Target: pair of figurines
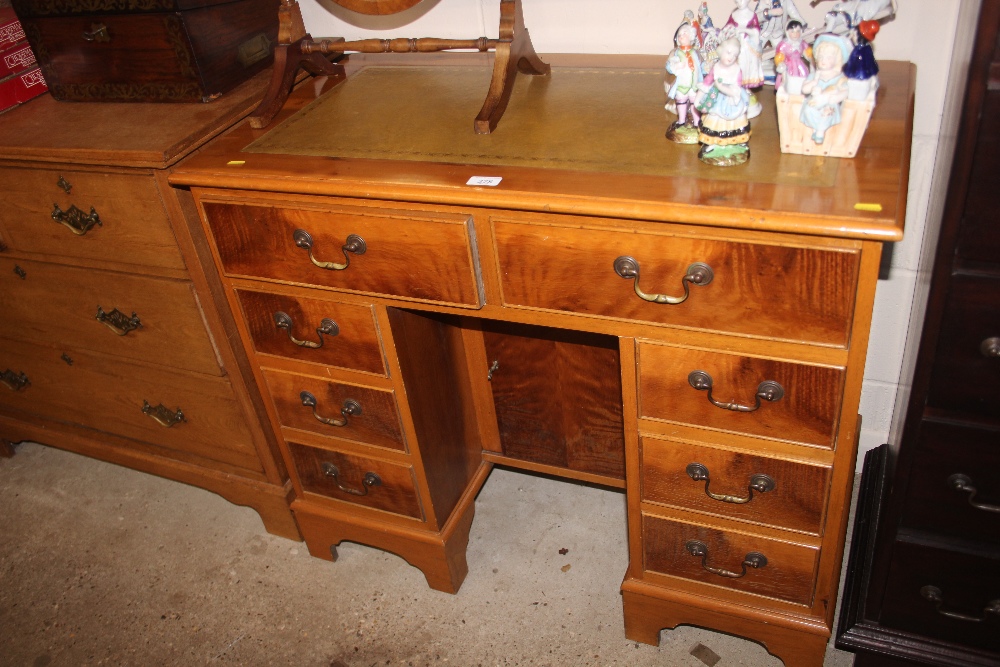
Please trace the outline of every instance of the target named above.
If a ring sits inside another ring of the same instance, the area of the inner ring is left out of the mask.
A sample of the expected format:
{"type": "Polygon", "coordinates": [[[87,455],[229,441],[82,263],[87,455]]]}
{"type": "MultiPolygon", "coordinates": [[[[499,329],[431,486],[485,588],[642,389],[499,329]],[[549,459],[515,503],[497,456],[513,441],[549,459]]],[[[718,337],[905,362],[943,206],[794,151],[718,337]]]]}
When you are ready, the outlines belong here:
{"type": "Polygon", "coordinates": [[[666,95],[676,103],[678,119],[667,130],[666,136],[669,140],[683,144],[701,144],[699,160],[717,166],[732,166],[744,163],[749,159],[750,124],[748,114],[750,103],[749,93],[743,86],[743,77],[739,62],[741,43],[736,36],[723,40],[716,48],[718,59],[704,75],[701,59],[695,46],[695,28],[684,22],[675,35],[676,48],[668,56],[666,68],[675,78],[666,95]]]}

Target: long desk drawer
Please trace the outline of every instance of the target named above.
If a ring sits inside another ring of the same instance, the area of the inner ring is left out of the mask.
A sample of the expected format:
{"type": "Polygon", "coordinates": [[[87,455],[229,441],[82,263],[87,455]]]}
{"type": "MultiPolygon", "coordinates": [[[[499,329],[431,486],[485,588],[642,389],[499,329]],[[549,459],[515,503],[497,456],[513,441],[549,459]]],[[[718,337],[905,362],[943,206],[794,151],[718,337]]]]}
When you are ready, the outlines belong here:
{"type": "Polygon", "coordinates": [[[148,176],[96,172],[75,172],[67,170],[0,168],[0,226],[7,228],[12,248],[24,252],[64,257],[107,261],[147,267],[183,269],[185,265],[154,181],[148,176]]]}
{"type": "Polygon", "coordinates": [[[484,301],[471,216],[456,214],[432,214],[413,211],[340,206],[318,200],[313,203],[258,200],[243,203],[204,201],[202,207],[213,234],[226,274],[381,296],[472,308],[480,308],[484,301]]]}
{"type": "Polygon", "coordinates": [[[229,382],[224,378],[174,371],[165,368],[133,364],[122,360],[77,350],[65,350],[0,339],[0,371],[6,380],[0,385],[0,408],[36,415],[55,421],[74,424],[152,444],[168,450],[200,457],[254,471],[262,470],[251,436],[229,382]]]}
{"type": "Polygon", "coordinates": [[[0,336],[38,343],[86,349],[140,361],[216,375],[221,375],[220,364],[190,282],[20,260],[0,259],[0,307],[5,315],[0,320],[0,336]],[[21,274],[13,271],[14,264],[21,268],[21,274]]]}
{"type": "Polygon", "coordinates": [[[844,383],[844,369],[773,360],[649,342],[638,343],[639,387],[639,417],[688,424],[693,426],[827,448],[834,448],[844,383]]]}
{"type": "Polygon", "coordinates": [[[496,243],[505,305],[647,322],[664,325],[847,347],[861,253],[849,249],[740,242],[708,236],[698,237],[663,224],[663,233],[638,233],[579,225],[545,224],[493,218],[492,227],[496,243]],[[681,299],[679,303],[648,301],[659,296],[660,301],[681,299]]]}

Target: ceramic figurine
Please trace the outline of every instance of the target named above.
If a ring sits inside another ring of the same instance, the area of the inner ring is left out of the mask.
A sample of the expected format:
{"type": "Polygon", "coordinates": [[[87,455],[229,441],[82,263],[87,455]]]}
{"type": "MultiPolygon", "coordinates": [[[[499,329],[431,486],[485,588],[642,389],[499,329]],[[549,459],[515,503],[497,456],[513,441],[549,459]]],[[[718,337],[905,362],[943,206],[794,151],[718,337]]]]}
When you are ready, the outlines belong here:
{"type": "Polygon", "coordinates": [[[666,64],[666,71],[675,76],[674,81],[667,90],[667,97],[675,102],[678,119],[667,129],[666,138],[677,143],[688,144],[698,143],[698,126],[700,115],[693,105],[699,86],[703,79],[702,62],[695,43],[697,36],[695,27],[690,23],[685,22],[677,29],[674,40],[676,47],[669,55],[666,64]]]}
{"type": "Polygon", "coordinates": [[[742,73],[738,62],[741,46],[738,38],[732,37],[721,42],[718,48],[719,60],[699,86],[696,107],[702,114],[699,129],[699,140],[703,144],[698,157],[704,162],[718,166],[731,166],[745,163],[749,158],[749,140],[751,132],[748,116],[749,94],[742,84],[742,73]]]}
{"type": "MultiPolygon", "coordinates": [[[[895,16],[896,8],[896,0],[838,0],[826,15],[825,20],[824,31],[840,35],[847,35],[863,21],[884,21],[889,20],[895,16]]],[[[815,6],[827,0],[812,0],[810,6],[815,6]]]]}
{"type": "Polygon", "coordinates": [[[873,19],[859,22],[855,35],[855,44],[844,66],[843,72],[848,79],[849,99],[863,100],[867,98],[869,93],[877,89],[877,75],[879,70],[871,44],[879,30],[880,24],[873,19]]]}
{"type": "Polygon", "coordinates": [[[708,12],[707,2],[703,1],[700,5],[698,11],[698,21],[696,27],[698,38],[698,46],[703,65],[703,72],[707,73],[718,59],[717,50],[719,42],[719,31],[715,27],[713,22],[708,12]]]}
{"type": "Polygon", "coordinates": [[[786,26],[784,39],[778,42],[775,48],[774,60],[776,75],[775,85],[776,89],[783,89],[792,94],[800,94],[802,82],[809,73],[809,66],[808,61],[812,56],[812,48],[802,39],[803,25],[799,20],[790,20],[786,26]]]}
{"type": "MultiPolygon", "coordinates": [[[[764,76],[762,58],[762,47],[760,39],[760,26],[756,13],[751,6],[751,0],[734,0],[736,5],[723,29],[723,37],[736,37],[740,42],[739,65],[742,75],[742,86],[749,90],[761,87],[764,83],[764,76]]],[[[749,111],[749,117],[754,117],[760,113],[761,109],[755,97],[751,96],[749,111]]]]}
{"type": "Polygon", "coordinates": [[[805,21],[796,6],[794,0],[761,0],[757,10],[758,18],[761,28],[761,44],[766,47],[768,45],[775,45],[785,37],[787,22],[796,21],[804,26],[805,21]]]}
{"type": "Polygon", "coordinates": [[[800,114],[800,121],[812,130],[812,140],[817,144],[822,144],[827,130],[841,121],[841,108],[848,95],[848,81],[842,70],[850,52],[850,45],[846,39],[837,35],[825,33],[818,36],[812,45],[815,70],[802,84],[802,93],[805,97],[800,114]]]}

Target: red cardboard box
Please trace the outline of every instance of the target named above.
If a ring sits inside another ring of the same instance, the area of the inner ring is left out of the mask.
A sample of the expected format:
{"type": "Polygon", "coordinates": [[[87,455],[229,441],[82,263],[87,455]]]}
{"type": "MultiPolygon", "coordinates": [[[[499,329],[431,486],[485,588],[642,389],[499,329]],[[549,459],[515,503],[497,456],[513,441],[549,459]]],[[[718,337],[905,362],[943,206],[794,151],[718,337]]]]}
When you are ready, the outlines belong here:
{"type": "Polygon", "coordinates": [[[24,31],[16,15],[11,7],[0,7],[0,49],[5,49],[9,46],[26,39],[24,31]]]}
{"type": "Polygon", "coordinates": [[[36,60],[30,46],[27,42],[22,42],[9,47],[0,47],[0,80],[12,74],[24,71],[35,64],[36,60]]]}
{"type": "Polygon", "coordinates": [[[34,67],[26,71],[12,75],[0,81],[0,112],[25,102],[46,92],[48,88],[39,67],[34,67]]]}

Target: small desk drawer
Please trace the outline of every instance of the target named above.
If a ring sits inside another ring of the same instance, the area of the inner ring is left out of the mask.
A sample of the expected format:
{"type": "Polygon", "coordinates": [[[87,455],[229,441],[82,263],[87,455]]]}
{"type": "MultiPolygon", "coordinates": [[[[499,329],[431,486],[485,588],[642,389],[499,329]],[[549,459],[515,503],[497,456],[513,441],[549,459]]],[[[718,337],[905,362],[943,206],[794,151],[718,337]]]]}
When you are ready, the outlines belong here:
{"type": "Polygon", "coordinates": [[[671,233],[672,227],[664,224],[664,233],[637,233],[588,227],[520,222],[496,218],[492,220],[497,249],[504,304],[666,325],[844,347],[848,345],[860,256],[858,252],[837,248],[781,246],[671,233]],[[712,281],[697,285],[683,279],[697,262],[711,267],[712,281]],[[624,279],[616,270],[617,259],[633,257],[639,276],[624,279]],[[644,294],[678,298],[689,296],[680,303],[654,303],[643,299],[634,291],[637,285],[644,294]]]}
{"type": "Polygon", "coordinates": [[[227,275],[244,276],[424,302],[478,308],[484,304],[471,216],[432,214],[411,211],[339,206],[318,202],[313,205],[296,202],[225,203],[206,201],[202,205],[227,275]]]}
{"type": "Polygon", "coordinates": [[[406,447],[394,394],[390,391],[329,381],[318,378],[264,369],[264,375],[280,421],[284,426],[308,431],[326,436],[351,440],[371,445],[404,451],[406,447]]]}
{"type": "Polygon", "coordinates": [[[844,379],[844,369],[815,366],[641,341],[638,345],[639,375],[639,417],[688,424],[701,427],[833,449],[840,408],[844,379]]]}
{"type": "Polygon", "coordinates": [[[805,605],[811,604],[819,552],[818,548],[768,538],[748,533],[725,531],[706,525],[676,521],[649,514],[643,514],[643,542],[644,570],[694,580],[805,605]]]}
{"type": "Polygon", "coordinates": [[[5,315],[0,320],[0,336],[38,343],[81,348],[134,360],[215,375],[222,373],[217,355],[206,328],[200,306],[189,282],[22,260],[0,259],[0,307],[5,315]],[[15,264],[23,270],[23,279],[12,270],[15,264]]]}
{"type": "Polygon", "coordinates": [[[411,466],[302,445],[294,442],[288,442],[289,446],[300,481],[305,491],[389,512],[423,520],[423,514],[416,488],[413,470],[411,466]]]}
{"type": "Polygon", "coordinates": [[[280,356],[297,360],[367,372],[385,376],[386,372],[380,341],[371,306],[351,305],[328,300],[301,298],[265,292],[244,290],[236,291],[256,352],[280,356]]]}
{"type": "Polygon", "coordinates": [[[12,248],[22,252],[172,269],[185,269],[184,263],[154,181],[148,176],[95,172],[74,172],[63,170],[0,168],[0,222],[7,230],[12,248]],[[70,192],[57,185],[61,179],[66,182],[70,192]]]}
{"type": "Polygon", "coordinates": [[[830,468],[666,439],[643,436],[641,440],[641,491],[643,500],[727,517],[816,535],[820,535],[829,481],[830,468]]]}

